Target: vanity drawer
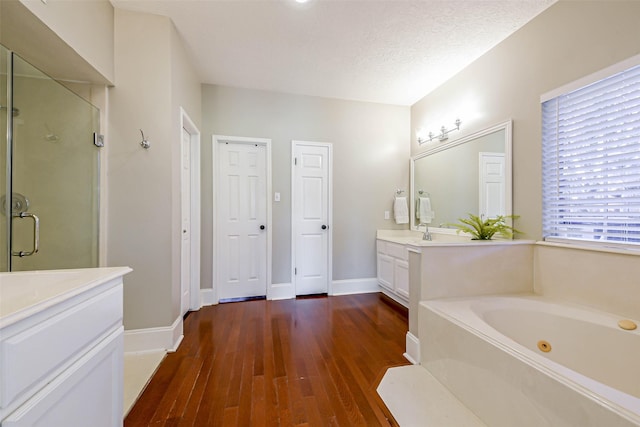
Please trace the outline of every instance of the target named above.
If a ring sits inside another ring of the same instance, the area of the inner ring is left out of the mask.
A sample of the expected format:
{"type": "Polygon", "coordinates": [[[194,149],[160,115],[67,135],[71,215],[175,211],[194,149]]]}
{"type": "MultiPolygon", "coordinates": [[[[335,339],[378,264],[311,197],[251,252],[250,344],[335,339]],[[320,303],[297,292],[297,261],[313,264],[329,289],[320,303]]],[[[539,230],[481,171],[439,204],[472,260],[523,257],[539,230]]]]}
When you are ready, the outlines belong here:
{"type": "Polygon", "coordinates": [[[16,399],[24,401],[39,389],[38,384],[47,382],[84,353],[89,345],[99,341],[122,324],[122,284],[81,302],[76,305],[47,319],[38,325],[1,340],[0,345],[0,376],[3,380],[0,392],[0,408],[5,408],[13,403],[16,399]]]}
{"type": "Polygon", "coordinates": [[[404,245],[388,242],[386,242],[386,254],[392,257],[404,260],[408,259],[407,251],[404,245]]]}
{"type": "Polygon", "coordinates": [[[35,426],[58,427],[84,426],[99,427],[122,427],[123,401],[121,390],[123,386],[123,328],[122,326],[81,357],[81,358],[32,397],[23,405],[2,421],[2,427],[31,427],[35,426]]]}

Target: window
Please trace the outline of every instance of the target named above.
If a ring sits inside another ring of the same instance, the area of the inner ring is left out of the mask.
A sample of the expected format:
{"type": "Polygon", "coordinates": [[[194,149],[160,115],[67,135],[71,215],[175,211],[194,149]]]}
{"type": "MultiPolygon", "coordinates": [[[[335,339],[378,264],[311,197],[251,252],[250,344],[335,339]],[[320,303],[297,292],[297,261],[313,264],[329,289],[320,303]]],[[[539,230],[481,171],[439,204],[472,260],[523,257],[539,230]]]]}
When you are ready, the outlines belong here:
{"type": "Polygon", "coordinates": [[[546,240],[560,239],[640,245],[640,66],[636,66],[580,88],[542,101],[543,184],[543,233],[546,240]]]}

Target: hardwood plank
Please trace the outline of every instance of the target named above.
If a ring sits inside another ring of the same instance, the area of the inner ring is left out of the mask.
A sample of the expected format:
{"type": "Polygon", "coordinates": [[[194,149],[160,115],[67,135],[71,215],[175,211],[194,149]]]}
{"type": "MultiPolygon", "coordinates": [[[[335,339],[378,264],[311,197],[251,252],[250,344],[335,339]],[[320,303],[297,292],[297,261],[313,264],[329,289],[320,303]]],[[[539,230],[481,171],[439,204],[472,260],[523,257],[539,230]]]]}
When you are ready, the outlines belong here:
{"type": "Polygon", "coordinates": [[[323,417],[320,412],[318,405],[317,399],[313,396],[305,396],[304,399],[304,403],[309,425],[314,426],[321,426],[326,424],[325,420],[328,420],[328,418],[323,417]]]}
{"type": "Polygon", "coordinates": [[[271,322],[270,320],[271,314],[270,305],[266,305],[265,315],[265,321],[263,322],[264,346],[263,362],[264,372],[265,404],[265,415],[268,426],[277,426],[279,422],[278,400],[276,383],[275,382],[275,368],[273,348],[273,341],[268,338],[272,336],[271,322]]]}
{"type": "Polygon", "coordinates": [[[182,418],[187,405],[190,400],[195,387],[197,378],[201,371],[203,364],[203,360],[190,357],[186,359],[189,364],[184,377],[181,382],[180,388],[177,393],[176,399],[174,401],[173,405],[168,414],[169,419],[174,418],[178,420],[182,418]]]}
{"type": "MultiPolygon", "coordinates": [[[[187,402],[181,419],[179,423],[179,427],[191,427],[196,425],[196,420],[203,401],[205,388],[210,376],[213,364],[213,357],[200,357],[202,364],[199,374],[190,397],[187,402]]],[[[212,352],[211,346],[206,344],[201,347],[212,352]]]]}
{"type": "Polygon", "coordinates": [[[254,376],[252,379],[252,384],[250,408],[250,414],[251,426],[267,426],[266,411],[265,386],[265,381],[264,376],[254,376]]]}
{"type": "Polygon", "coordinates": [[[293,423],[297,426],[306,422],[306,415],[301,387],[296,375],[294,361],[294,346],[291,341],[290,331],[294,329],[289,319],[280,323],[280,333],[282,348],[283,358],[288,384],[290,408],[293,423]]]}
{"type": "Polygon", "coordinates": [[[241,425],[238,422],[238,417],[239,407],[232,407],[224,409],[224,415],[222,424],[210,424],[213,426],[221,425],[224,427],[229,426],[229,427],[241,425]]]}
{"type": "Polygon", "coordinates": [[[154,426],[379,426],[397,425],[374,390],[388,367],[408,364],[403,356],[407,321],[407,312],[378,294],[365,294],[278,301],[253,301],[205,307],[188,315],[184,323],[184,340],[177,352],[167,355],[146,389],[125,420],[125,427],[154,426]]]}
{"type": "Polygon", "coordinates": [[[231,366],[236,357],[236,353],[227,353],[216,359],[217,365],[212,371],[203,399],[210,401],[209,409],[207,413],[198,418],[204,421],[198,421],[197,425],[221,425],[224,415],[226,399],[229,389],[232,370],[231,366]]]}
{"type": "Polygon", "coordinates": [[[175,372],[181,361],[176,358],[170,358],[167,356],[161,363],[162,369],[158,368],[153,378],[154,386],[146,388],[141,397],[134,405],[125,419],[124,426],[144,426],[149,424],[156,411],[157,407],[157,403],[164,395],[166,387],[170,382],[174,376],[175,372]]]}
{"type": "Polygon", "coordinates": [[[286,377],[279,377],[275,379],[278,400],[280,426],[294,426],[291,412],[291,406],[289,396],[288,381],[286,377]]]}
{"type": "Polygon", "coordinates": [[[239,394],[240,398],[239,403],[239,408],[238,425],[244,425],[248,426],[252,425],[251,420],[252,410],[252,406],[259,398],[259,396],[253,394],[253,371],[252,366],[254,358],[252,345],[248,344],[245,348],[239,394]]]}
{"type": "Polygon", "coordinates": [[[275,371],[274,376],[277,378],[286,376],[286,370],[282,352],[282,341],[280,335],[279,319],[276,317],[271,320],[272,328],[272,333],[273,351],[274,357],[275,371]]]}
{"type": "Polygon", "coordinates": [[[328,371],[325,360],[316,359],[316,362],[319,374],[319,379],[318,384],[314,383],[315,388],[319,389],[315,394],[319,396],[324,395],[330,403],[330,409],[336,416],[329,416],[328,419],[335,419],[339,425],[356,425],[350,420],[344,405],[339,392],[335,385],[335,384],[328,371]]]}

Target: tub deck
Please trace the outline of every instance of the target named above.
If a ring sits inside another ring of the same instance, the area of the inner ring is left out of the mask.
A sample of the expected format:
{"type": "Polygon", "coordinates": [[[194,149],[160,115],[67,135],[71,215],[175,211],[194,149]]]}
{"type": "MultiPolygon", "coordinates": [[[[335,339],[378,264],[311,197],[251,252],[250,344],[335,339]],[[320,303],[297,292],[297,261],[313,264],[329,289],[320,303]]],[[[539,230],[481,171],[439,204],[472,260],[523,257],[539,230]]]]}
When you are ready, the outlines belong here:
{"type": "Polygon", "coordinates": [[[445,426],[466,427],[488,427],[467,408],[425,369],[419,365],[410,365],[408,366],[396,367],[388,369],[377,389],[378,393],[400,426],[405,427],[419,426],[426,427],[441,427],[445,426]]]}

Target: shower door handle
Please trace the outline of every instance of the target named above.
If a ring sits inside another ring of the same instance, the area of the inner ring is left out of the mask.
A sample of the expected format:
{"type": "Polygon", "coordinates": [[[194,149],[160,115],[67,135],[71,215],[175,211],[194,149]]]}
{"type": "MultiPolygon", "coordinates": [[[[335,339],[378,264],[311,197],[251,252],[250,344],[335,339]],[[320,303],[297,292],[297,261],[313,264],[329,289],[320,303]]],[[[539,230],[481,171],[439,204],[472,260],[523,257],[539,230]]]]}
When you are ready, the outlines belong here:
{"type": "Polygon", "coordinates": [[[34,230],[33,249],[30,251],[17,251],[19,252],[12,251],[12,255],[15,256],[22,257],[26,256],[30,256],[38,252],[39,248],[39,218],[34,214],[26,212],[22,212],[13,215],[14,218],[29,218],[33,219],[34,226],[34,230]]]}

